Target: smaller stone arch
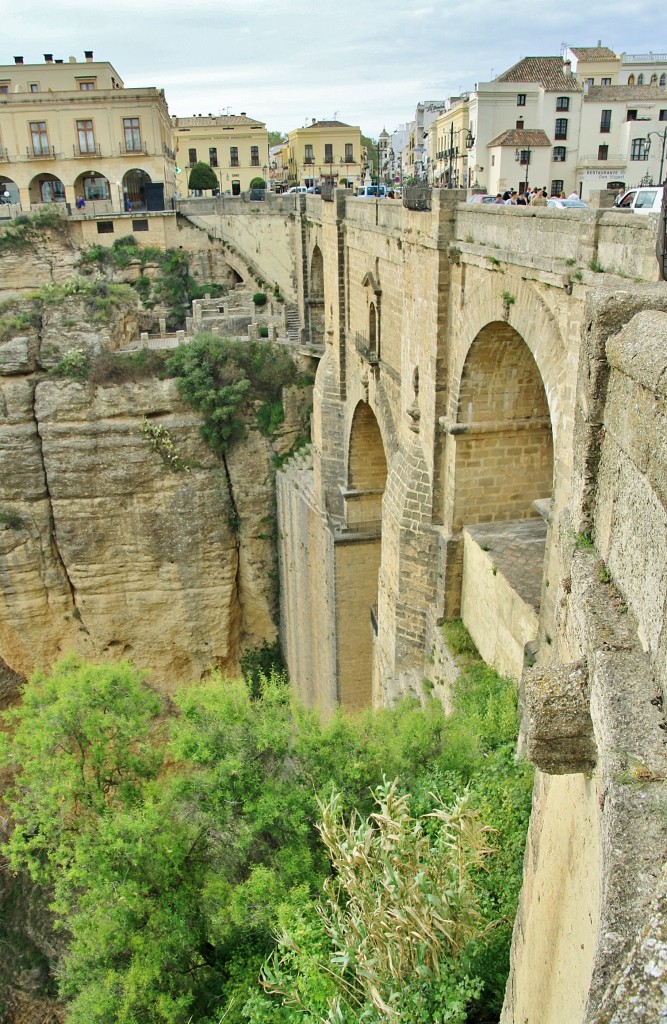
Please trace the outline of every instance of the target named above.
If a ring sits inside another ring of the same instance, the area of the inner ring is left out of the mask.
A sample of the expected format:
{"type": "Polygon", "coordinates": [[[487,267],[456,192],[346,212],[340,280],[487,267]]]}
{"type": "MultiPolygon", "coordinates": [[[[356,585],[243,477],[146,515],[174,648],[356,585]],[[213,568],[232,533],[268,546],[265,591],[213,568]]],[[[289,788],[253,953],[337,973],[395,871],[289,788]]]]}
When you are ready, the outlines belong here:
{"type": "Polygon", "coordinates": [[[74,185],[75,199],[84,199],[86,202],[100,200],[111,200],[111,190],[109,181],[105,176],[94,170],[87,170],[80,173],[74,181],[74,185]]]}
{"type": "Polygon", "coordinates": [[[38,205],[44,203],[65,202],[65,186],[61,179],[54,175],[49,173],[40,173],[31,180],[29,187],[29,195],[31,205],[38,205]]]}
{"type": "Polygon", "coordinates": [[[0,175],[0,198],[4,203],[15,204],[20,204],[20,194],[18,185],[10,178],[4,175],[0,175]]]}
{"type": "Polygon", "coordinates": [[[152,180],[149,174],[141,168],[134,168],[127,171],[124,175],[122,181],[123,194],[132,205],[132,209],[139,210],[146,208],[146,186],[151,184],[152,180]]]}
{"type": "Polygon", "coordinates": [[[318,244],[313,247],[310,263],[308,302],[310,317],[310,327],[311,343],[320,346],[324,346],[325,312],[324,287],[324,264],[322,252],[318,244]]]}
{"type": "Polygon", "coordinates": [[[373,273],[368,271],[361,282],[366,292],[367,300],[367,325],[365,334],[367,339],[366,345],[371,363],[378,363],[380,358],[381,320],[381,300],[382,290],[373,273]]]}
{"type": "Polygon", "coordinates": [[[635,78],[634,74],[630,74],[628,78],[628,85],[635,85],[635,78]]]}

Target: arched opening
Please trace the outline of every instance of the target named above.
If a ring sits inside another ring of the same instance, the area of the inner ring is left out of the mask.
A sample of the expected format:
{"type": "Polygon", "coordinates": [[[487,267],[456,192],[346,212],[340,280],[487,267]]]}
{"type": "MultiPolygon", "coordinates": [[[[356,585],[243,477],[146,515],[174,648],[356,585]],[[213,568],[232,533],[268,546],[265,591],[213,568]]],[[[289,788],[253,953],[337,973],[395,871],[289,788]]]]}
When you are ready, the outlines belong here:
{"type": "Polygon", "coordinates": [[[634,85],[635,83],[635,78],[634,74],[630,74],[628,78],[628,85],[634,85]]]}
{"type": "Polygon", "coordinates": [[[146,209],[146,186],[151,184],[151,178],[146,172],[140,169],[135,168],[126,172],[122,180],[122,188],[125,201],[131,203],[132,210],[139,210],[146,209]]]}
{"type": "Polygon", "coordinates": [[[111,194],[110,185],[107,178],[95,171],[88,170],[81,173],[74,182],[74,188],[76,201],[82,199],[87,202],[111,200],[111,194]]]}
{"type": "Polygon", "coordinates": [[[310,282],[309,295],[311,343],[322,347],[324,343],[324,321],[325,317],[324,294],[324,270],[322,253],[318,245],[315,245],[312,254],[310,270],[310,282]]]}
{"type": "Polygon", "coordinates": [[[378,354],[377,320],[377,315],[375,303],[371,301],[369,309],[369,350],[372,356],[377,358],[378,354]]]}
{"type": "Polygon", "coordinates": [[[5,204],[20,204],[20,197],[19,188],[13,180],[3,175],[0,175],[0,203],[5,204]]]}
{"type": "Polygon", "coordinates": [[[553,437],[546,391],[535,359],[521,336],[505,322],[487,324],[472,342],[462,371],[455,422],[449,427],[449,464],[454,467],[451,494],[452,532],[464,539],[460,548],[460,612],[484,658],[505,673],[520,677],[525,644],[537,636],[548,518],[553,487],[553,437]]]}
{"type": "Polygon", "coordinates": [[[382,525],[382,500],[387,478],[387,465],[381,433],[374,412],[366,402],[360,402],[354,412],[350,433],[347,464],[347,488],[343,490],[345,522],[344,527],[336,537],[335,555],[336,565],[336,640],[338,700],[344,707],[357,708],[370,705],[372,696],[373,651],[377,629],[378,576],[380,564],[382,525]]]}
{"type": "Polygon", "coordinates": [[[44,203],[65,202],[65,187],[62,181],[54,175],[43,173],[34,177],[29,186],[29,195],[31,205],[38,205],[44,203]]]}
{"type": "Polygon", "coordinates": [[[637,78],[637,84],[639,85],[643,85],[644,83],[644,77],[643,73],[640,73],[637,78]]]}

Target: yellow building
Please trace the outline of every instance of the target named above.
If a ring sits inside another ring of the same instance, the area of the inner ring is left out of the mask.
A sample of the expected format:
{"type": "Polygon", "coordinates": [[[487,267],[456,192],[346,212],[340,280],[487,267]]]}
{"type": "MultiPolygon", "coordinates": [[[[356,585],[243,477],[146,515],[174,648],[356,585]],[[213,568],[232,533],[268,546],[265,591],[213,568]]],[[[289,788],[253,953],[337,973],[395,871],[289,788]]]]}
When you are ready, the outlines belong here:
{"type": "Polygon", "coordinates": [[[471,137],[469,118],[468,94],[450,99],[449,108],[431,124],[428,135],[429,171],[429,179],[433,185],[443,187],[464,188],[469,186],[468,156],[471,137]]]}
{"type": "Polygon", "coordinates": [[[188,182],[191,169],[198,162],[209,164],[218,178],[220,192],[238,195],[249,188],[250,181],[255,177],[261,177],[267,180],[269,165],[268,134],[264,123],[253,119],[243,112],[239,115],[176,117],[172,119],[176,143],[177,165],[177,187],[182,198],[189,194],[188,182]]]}
{"type": "Polygon", "coordinates": [[[289,162],[289,179],[291,183],[308,186],[330,182],[336,185],[345,183],[349,189],[358,186],[362,180],[362,148],[360,127],[348,125],[336,120],[318,122],[313,120],[311,125],[288,132],[289,162]]]}
{"type": "Polygon", "coordinates": [[[46,202],[68,202],[73,207],[83,199],[97,214],[130,210],[163,209],[174,195],[174,157],[170,119],[163,91],[153,88],[127,88],[113,66],[107,62],[94,62],[92,51],[86,51],[84,62],[55,60],[52,54],[44,54],[44,64],[25,64],[22,57],[15,57],[15,65],[0,66],[0,191],[26,210],[46,202]]]}

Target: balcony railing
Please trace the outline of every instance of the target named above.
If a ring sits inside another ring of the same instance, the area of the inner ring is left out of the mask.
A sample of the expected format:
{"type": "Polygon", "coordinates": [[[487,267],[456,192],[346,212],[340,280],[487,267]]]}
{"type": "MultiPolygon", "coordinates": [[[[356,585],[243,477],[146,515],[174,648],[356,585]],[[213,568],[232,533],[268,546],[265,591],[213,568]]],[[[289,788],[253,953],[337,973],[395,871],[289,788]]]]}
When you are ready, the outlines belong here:
{"type": "Polygon", "coordinates": [[[145,143],[140,142],[128,147],[126,144],[121,142],[119,145],[119,151],[121,155],[132,155],[139,154],[148,155],[148,150],[145,143]]]}
{"type": "Polygon", "coordinates": [[[583,154],[578,156],[577,166],[584,167],[614,165],[626,165],[628,158],[627,154],[617,153],[608,153],[605,159],[601,159],[598,154],[583,154]]]}
{"type": "Polygon", "coordinates": [[[379,361],[376,342],[370,342],[368,337],[365,333],[357,332],[354,335],[356,351],[368,362],[372,365],[377,365],[379,361]]]}
{"type": "Polygon", "coordinates": [[[56,152],[55,147],[44,147],[41,151],[37,152],[28,148],[26,150],[26,159],[31,160],[41,161],[47,160],[60,159],[63,155],[56,152]]]}
{"type": "Polygon", "coordinates": [[[403,187],[403,206],[411,210],[418,211],[431,211],[431,206],[432,190],[429,186],[415,185],[403,187]]]}
{"type": "Polygon", "coordinates": [[[93,158],[102,156],[100,144],[94,143],[92,147],[84,150],[74,144],[73,149],[73,158],[78,159],[93,158]]]}
{"type": "Polygon", "coordinates": [[[315,163],[315,161],[314,157],[309,156],[305,156],[303,162],[304,164],[311,165],[315,163]]]}

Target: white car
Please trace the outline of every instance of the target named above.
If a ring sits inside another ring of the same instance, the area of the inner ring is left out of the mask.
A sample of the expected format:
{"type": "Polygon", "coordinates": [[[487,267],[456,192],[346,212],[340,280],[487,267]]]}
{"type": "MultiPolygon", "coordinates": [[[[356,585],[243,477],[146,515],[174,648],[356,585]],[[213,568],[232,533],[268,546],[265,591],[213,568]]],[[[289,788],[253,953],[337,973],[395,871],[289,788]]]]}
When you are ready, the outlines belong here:
{"type": "Polygon", "coordinates": [[[286,195],[295,194],[305,194],[309,191],[306,186],[293,186],[287,190],[286,195]]]}
{"type": "Polygon", "coordinates": [[[547,208],[566,209],[589,209],[589,205],[580,200],[568,199],[562,199],[554,197],[548,199],[546,204],[547,208]]]}
{"type": "Polygon", "coordinates": [[[641,215],[647,215],[651,213],[659,213],[661,208],[663,190],[661,186],[640,187],[629,190],[615,200],[614,206],[618,209],[629,210],[641,215]]]}

